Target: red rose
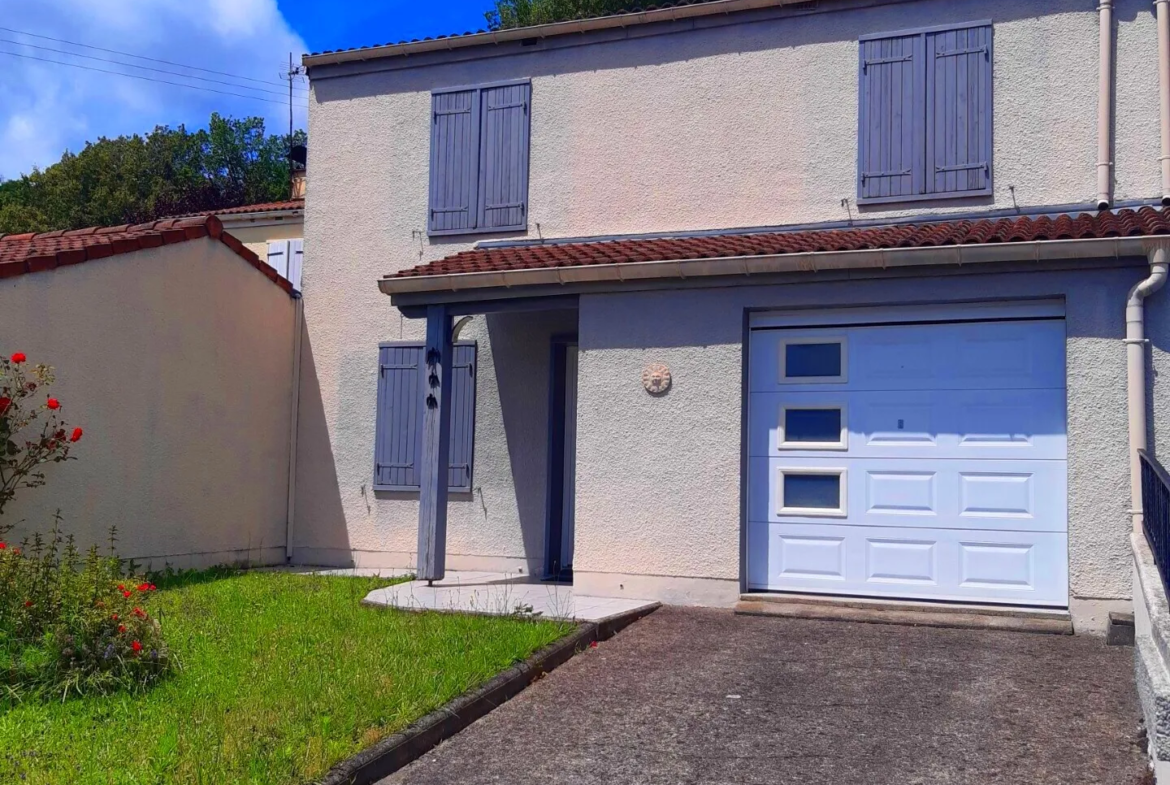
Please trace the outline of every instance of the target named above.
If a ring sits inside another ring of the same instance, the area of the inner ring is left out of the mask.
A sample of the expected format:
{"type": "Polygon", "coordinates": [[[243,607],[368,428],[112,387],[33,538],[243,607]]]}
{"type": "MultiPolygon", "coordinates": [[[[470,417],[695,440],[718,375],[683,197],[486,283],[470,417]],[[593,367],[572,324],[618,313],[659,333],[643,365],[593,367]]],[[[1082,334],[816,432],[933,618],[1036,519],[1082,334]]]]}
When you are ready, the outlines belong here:
{"type": "Polygon", "coordinates": [[[126,590],[124,584],[118,584],[116,588],[120,591],[124,591],[126,590]]]}
{"type": "Polygon", "coordinates": [[[131,647],[136,654],[142,650],[142,644],[136,640],[132,642],[131,647]]]}
{"type": "Polygon", "coordinates": [[[0,550],[3,550],[7,548],[7,546],[5,543],[1,542],[0,543],[0,550]]]}
{"type": "Polygon", "coordinates": [[[78,427],[74,429],[70,438],[70,441],[74,443],[78,442],[81,438],[83,433],[82,428],[78,427]]]}
{"type": "Polygon", "coordinates": [[[139,607],[135,607],[133,610],[134,615],[138,616],[140,618],[146,618],[147,614],[139,607]]]}
{"type": "Polygon", "coordinates": [[[129,591],[124,591],[123,593],[123,597],[125,598],[129,598],[131,596],[131,592],[129,591]]]}
{"type": "Polygon", "coordinates": [[[24,604],[25,607],[31,607],[34,603],[30,600],[26,600],[24,604]]]}
{"type": "Polygon", "coordinates": [[[10,358],[12,363],[19,364],[25,362],[27,359],[26,355],[22,352],[16,352],[10,358]]]}
{"type": "Polygon", "coordinates": [[[157,589],[156,585],[152,584],[149,585],[149,590],[152,591],[156,591],[157,589]]]}
{"type": "Polygon", "coordinates": [[[60,408],[60,403],[57,399],[50,397],[46,403],[47,408],[51,410],[56,410],[60,408]]]}
{"type": "Polygon", "coordinates": [[[115,621],[119,620],[119,614],[115,613],[111,615],[111,619],[115,621]]]}
{"type": "Polygon", "coordinates": [[[125,633],[127,629],[124,625],[119,625],[118,630],[119,633],[125,633]]]}
{"type": "Polygon", "coordinates": [[[11,398],[7,397],[0,397],[0,415],[4,414],[10,407],[12,403],[11,398]]]}
{"type": "Polygon", "coordinates": [[[150,589],[150,585],[146,583],[142,583],[137,586],[137,591],[141,592],[145,592],[150,589]]]}

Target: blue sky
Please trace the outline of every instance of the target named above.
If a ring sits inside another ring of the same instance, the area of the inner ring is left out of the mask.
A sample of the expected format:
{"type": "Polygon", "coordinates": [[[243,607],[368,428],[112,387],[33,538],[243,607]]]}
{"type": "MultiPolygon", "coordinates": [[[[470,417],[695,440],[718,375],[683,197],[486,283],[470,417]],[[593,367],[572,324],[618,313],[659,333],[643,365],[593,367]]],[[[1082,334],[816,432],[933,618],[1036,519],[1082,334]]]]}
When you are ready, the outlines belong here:
{"type": "Polygon", "coordinates": [[[492,6],[491,0],[434,0],[427,2],[399,0],[353,2],[339,6],[319,0],[278,0],[278,5],[285,17],[313,51],[384,43],[406,39],[478,30],[485,27],[484,12],[492,6]]]}
{"type": "MultiPolygon", "coordinates": [[[[273,132],[288,127],[287,84],[282,81],[289,54],[352,47],[480,29],[493,0],[361,1],[340,3],[319,0],[0,0],[0,178],[12,178],[55,162],[66,149],[76,151],[98,137],[147,132],[157,125],[203,127],[212,111],[234,116],[261,115],[273,132]]],[[[295,83],[293,107],[294,125],[304,127],[307,113],[307,82],[295,83]]]]}

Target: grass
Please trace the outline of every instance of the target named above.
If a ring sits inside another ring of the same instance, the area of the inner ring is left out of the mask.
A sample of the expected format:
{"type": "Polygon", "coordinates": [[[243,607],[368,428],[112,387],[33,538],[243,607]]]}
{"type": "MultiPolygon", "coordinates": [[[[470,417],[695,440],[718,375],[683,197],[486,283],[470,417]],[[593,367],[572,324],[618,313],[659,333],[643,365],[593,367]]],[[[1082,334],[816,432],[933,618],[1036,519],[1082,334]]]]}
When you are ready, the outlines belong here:
{"type": "Polygon", "coordinates": [[[307,576],[273,572],[218,571],[183,576],[159,587],[156,610],[168,642],[183,669],[144,695],[122,694],[57,702],[0,703],[0,782],[43,784],[160,785],[174,783],[239,783],[285,785],[316,779],[338,762],[405,726],[569,632],[569,624],[511,618],[411,613],[360,607],[359,602],[369,591],[392,582],[382,579],[307,576]]]}

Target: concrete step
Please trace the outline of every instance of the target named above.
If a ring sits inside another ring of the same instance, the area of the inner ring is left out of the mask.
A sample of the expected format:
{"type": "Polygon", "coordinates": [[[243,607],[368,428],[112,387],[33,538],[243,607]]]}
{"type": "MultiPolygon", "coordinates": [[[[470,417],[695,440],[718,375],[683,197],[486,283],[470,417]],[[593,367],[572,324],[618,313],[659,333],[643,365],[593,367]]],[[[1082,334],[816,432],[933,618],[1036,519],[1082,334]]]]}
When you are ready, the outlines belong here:
{"type": "Polygon", "coordinates": [[[965,605],[852,598],[833,598],[817,595],[752,593],[743,595],[735,608],[736,614],[792,618],[967,629],[995,629],[1046,634],[1072,634],[1074,629],[1068,611],[981,605],[965,605]]]}

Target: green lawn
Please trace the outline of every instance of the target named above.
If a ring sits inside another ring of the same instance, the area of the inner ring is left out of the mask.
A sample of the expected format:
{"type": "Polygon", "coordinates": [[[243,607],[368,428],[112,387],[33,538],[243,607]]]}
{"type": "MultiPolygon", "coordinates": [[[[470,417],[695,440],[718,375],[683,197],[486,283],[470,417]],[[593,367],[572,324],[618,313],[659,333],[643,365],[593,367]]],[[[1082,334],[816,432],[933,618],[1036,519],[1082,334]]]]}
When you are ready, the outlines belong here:
{"type": "Polygon", "coordinates": [[[407,613],[361,607],[358,602],[372,589],[389,584],[388,580],[290,575],[270,572],[222,573],[192,575],[160,587],[155,607],[168,641],[183,669],[144,695],[117,695],[52,703],[0,704],[0,782],[43,784],[294,783],[316,779],[336,763],[415,720],[570,631],[571,625],[511,618],[407,613]]]}

